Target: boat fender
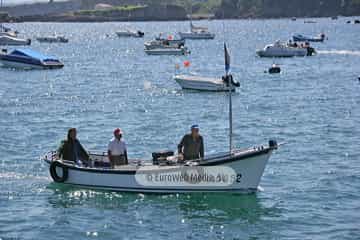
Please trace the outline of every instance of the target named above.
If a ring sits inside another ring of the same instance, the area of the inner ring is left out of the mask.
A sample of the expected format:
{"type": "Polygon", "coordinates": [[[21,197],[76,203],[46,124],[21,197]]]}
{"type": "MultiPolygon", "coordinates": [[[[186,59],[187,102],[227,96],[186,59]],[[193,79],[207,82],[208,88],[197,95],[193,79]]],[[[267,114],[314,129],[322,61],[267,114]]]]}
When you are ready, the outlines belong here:
{"type": "Polygon", "coordinates": [[[65,182],[67,180],[68,176],[68,169],[62,164],[58,161],[53,161],[50,166],[50,174],[54,181],[60,183],[65,182]],[[57,167],[62,168],[62,174],[61,178],[57,173],[56,170],[57,167]]]}

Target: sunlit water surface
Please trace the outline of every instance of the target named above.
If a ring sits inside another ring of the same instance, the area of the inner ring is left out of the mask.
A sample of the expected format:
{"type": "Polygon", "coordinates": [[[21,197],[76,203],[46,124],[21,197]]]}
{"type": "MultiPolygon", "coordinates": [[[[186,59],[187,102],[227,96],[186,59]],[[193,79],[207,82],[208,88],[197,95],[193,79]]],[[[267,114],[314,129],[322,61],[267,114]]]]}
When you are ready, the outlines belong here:
{"type": "Polygon", "coordinates": [[[23,23],[10,25],[34,40],[31,48],[59,57],[65,64],[64,69],[49,71],[17,71],[0,68],[0,239],[170,239],[303,239],[360,239],[360,233],[360,127],[360,82],[356,79],[360,73],[360,27],[340,20],[316,19],[316,24],[306,24],[300,19],[295,22],[288,20],[219,21],[201,22],[217,35],[214,41],[187,41],[192,55],[185,57],[145,56],[142,43],[160,32],[172,33],[189,28],[186,22],[108,23],[23,23]],[[175,149],[180,138],[192,123],[198,123],[206,142],[206,153],[227,150],[227,99],[223,93],[184,92],[172,79],[175,64],[189,59],[191,66],[180,71],[220,77],[223,73],[223,40],[229,44],[233,74],[241,83],[241,89],[233,96],[235,145],[243,147],[266,143],[269,138],[275,138],[280,142],[287,142],[271,157],[261,182],[262,191],[251,195],[216,195],[212,194],[148,195],[106,192],[64,187],[51,182],[46,165],[38,161],[41,154],[57,147],[69,127],[77,127],[80,141],[89,150],[104,151],[115,127],[120,127],[124,130],[130,157],[151,158],[151,152],[161,149],[175,149]],[[325,43],[314,45],[320,54],[313,57],[286,59],[260,59],[255,54],[255,50],[278,39],[286,40],[294,33],[315,35],[324,31],[329,39],[325,43]],[[115,31],[125,26],[145,30],[146,39],[116,38],[115,31]],[[71,41],[67,44],[40,44],[33,38],[54,33],[65,34],[71,41]],[[263,72],[274,62],[279,63],[283,69],[281,74],[272,76],[263,72]]]}

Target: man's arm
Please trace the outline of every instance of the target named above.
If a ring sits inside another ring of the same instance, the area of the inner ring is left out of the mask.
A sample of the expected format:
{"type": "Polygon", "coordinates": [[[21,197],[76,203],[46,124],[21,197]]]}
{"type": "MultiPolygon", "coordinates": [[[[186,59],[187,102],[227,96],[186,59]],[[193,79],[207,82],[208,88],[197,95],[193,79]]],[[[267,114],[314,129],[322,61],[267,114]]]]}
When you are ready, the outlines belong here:
{"type": "Polygon", "coordinates": [[[185,140],[185,136],[184,136],[178,145],[178,154],[183,154],[183,149],[185,140]]]}
{"type": "Polygon", "coordinates": [[[199,138],[201,139],[200,148],[200,157],[203,158],[204,158],[204,148],[203,137],[199,138]]]}
{"type": "Polygon", "coordinates": [[[62,158],[63,154],[65,141],[62,141],[60,144],[60,145],[57,150],[57,154],[59,158],[62,158]]]}
{"type": "Polygon", "coordinates": [[[128,159],[127,150],[124,151],[125,164],[128,164],[128,159]]]}
{"type": "Polygon", "coordinates": [[[82,143],[78,142],[80,149],[82,156],[83,154],[84,159],[82,160],[89,160],[89,154],[88,153],[81,144],[82,143]]]}
{"type": "Polygon", "coordinates": [[[108,158],[111,163],[112,159],[111,146],[111,142],[109,142],[108,147],[108,151],[107,152],[108,154],[108,158]]]}

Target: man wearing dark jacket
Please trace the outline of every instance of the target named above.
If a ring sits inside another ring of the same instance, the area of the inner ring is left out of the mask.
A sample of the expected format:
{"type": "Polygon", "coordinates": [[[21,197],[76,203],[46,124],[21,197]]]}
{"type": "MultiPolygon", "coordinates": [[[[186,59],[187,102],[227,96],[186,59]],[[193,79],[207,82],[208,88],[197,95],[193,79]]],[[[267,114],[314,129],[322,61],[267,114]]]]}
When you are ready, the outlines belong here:
{"type": "Polygon", "coordinates": [[[178,146],[178,152],[181,157],[181,155],[183,156],[183,160],[191,160],[195,159],[204,158],[204,148],[203,139],[201,135],[199,133],[199,127],[198,125],[194,125],[192,126],[191,127],[191,133],[184,136],[178,146]]]}
{"type": "Polygon", "coordinates": [[[86,165],[90,164],[89,163],[89,155],[80,143],[76,137],[77,132],[75,128],[70,128],[68,131],[67,139],[62,141],[60,147],[59,147],[57,152],[59,157],[64,160],[72,161],[76,163],[83,163],[86,165]]]}

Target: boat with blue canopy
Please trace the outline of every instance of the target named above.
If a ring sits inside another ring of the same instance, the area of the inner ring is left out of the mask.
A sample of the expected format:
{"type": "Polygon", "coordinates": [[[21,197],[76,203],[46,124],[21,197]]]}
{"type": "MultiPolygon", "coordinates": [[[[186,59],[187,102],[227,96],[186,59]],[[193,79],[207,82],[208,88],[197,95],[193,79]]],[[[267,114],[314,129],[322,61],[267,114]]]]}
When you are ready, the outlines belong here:
{"type": "Polygon", "coordinates": [[[13,68],[32,69],[51,69],[62,68],[64,65],[60,60],[55,57],[46,55],[31,49],[25,48],[16,49],[9,53],[6,49],[3,49],[0,54],[0,61],[4,67],[9,67],[13,68]]]}

